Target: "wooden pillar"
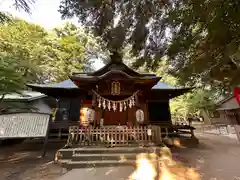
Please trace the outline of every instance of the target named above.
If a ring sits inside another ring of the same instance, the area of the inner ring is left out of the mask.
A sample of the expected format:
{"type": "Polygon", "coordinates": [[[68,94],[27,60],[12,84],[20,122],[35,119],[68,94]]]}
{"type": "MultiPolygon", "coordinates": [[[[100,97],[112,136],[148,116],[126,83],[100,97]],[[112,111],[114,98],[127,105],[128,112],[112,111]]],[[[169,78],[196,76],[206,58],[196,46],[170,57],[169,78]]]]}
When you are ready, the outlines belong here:
{"type": "Polygon", "coordinates": [[[95,128],[97,124],[96,113],[96,103],[97,105],[96,101],[96,97],[95,93],[93,93],[92,98],[92,107],[95,111],[95,115],[93,125],[94,129],[95,128]]]}

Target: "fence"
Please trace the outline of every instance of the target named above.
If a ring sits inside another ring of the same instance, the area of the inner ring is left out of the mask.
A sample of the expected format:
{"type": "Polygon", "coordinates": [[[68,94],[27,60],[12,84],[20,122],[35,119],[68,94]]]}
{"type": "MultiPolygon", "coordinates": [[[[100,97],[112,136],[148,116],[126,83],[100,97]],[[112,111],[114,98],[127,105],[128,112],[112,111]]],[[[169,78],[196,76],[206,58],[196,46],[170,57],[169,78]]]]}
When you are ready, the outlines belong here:
{"type": "Polygon", "coordinates": [[[68,144],[75,145],[73,144],[82,145],[87,145],[96,146],[100,145],[111,146],[121,146],[137,144],[140,145],[145,145],[153,143],[158,144],[160,144],[162,140],[161,139],[161,130],[160,126],[138,126],[129,128],[124,126],[115,127],[113,126],[109,126],[97,128],[83,128],[75,126],[73,126],[69,128],[69,133],[68,144]]]}
{"type": "Polygon", "coordinates": [[[223,124],[207,125],[201,124],[203,125],[198,124],[200,125],[195,125],[193,126],[197,129],[195,131],[199,133],[203,133],[216,134],[228,135],[229,134],[236,134],[236,132],[234,126],[230,125],[223,124]]]}

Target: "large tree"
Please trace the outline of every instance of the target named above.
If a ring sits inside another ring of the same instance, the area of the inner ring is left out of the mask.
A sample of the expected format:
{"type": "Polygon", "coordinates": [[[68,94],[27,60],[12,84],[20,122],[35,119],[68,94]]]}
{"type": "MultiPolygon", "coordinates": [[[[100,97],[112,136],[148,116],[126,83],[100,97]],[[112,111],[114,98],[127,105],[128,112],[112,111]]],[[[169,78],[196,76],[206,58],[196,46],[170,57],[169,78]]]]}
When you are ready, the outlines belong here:
{"type": "MultiPolygon", "coordinates": [[[[199,87],[193,89],[187,93],[185,93],[185,94],[175,98],[170,101],[170,108],[173,120],[180,119],[185,119],[185,120],[189,117],[195,116],[199,116],[201,111],[204,110],[210,110],[214,108],[214,104],[219,100],[219,93],[214,89],[203,87],[199,87]]],[[[168,73],[168,67],[167,62],[166,60],[162,60],[157,71],[157,75],[162,77],[161,81],[162,81],[176,87],[181,85],[180,80],[181,82],[180,78],[177,78],[168,73]]]]}
{"type": "Polygon", "coordinates": [[[70,74],[77,72],[91,69],[91,65],[92,61],[88,58],[98,56],[99,53],[103,54],[99,45],[97,39],[93,38],[91,34],[86,32],[83,28],[79,28],[69,23],[62,27],[56,28],[52,32],[47,32],[40,26],[28,23],[25,21],[17,19],[13,19],[9,17],[10,21],[0,24],[0,98],[0,104],[5,95],[14,92],[19,92],[25,88],[25,83],[36,83],[59,82],[68,79],[70,74]]]}
{"type": "Polygon", "coordinates": [[[145,62],[148,67],[157,68],[163,56],[168,57],[169,69],[173,75],[180,77],[183,83],[188,82],[197,85],[210,85],[221,88],[223,93],[227,93],[231,87],[239,84],[239,59],[240,19],[239,12],[240,8],[238,0],[205,0],[201,1],[189,0],[133,0],[129,1],[117,0],[61,0],[60,11],[63,18],[75,16],[79,18],[80,22],[89,27],[94,29],[97,35],[101,35],[108,44],[109,50],[122,49],[127,45],[130,45],[132,55],[136,57],[135,66],[142,66],[145,62]]]}
{"type": "Polygon", "coordinates": [[[91,67],[91,61],[88,59],[92,56],[98,56],[98,51],[101,55],[101,49],[98,45],[97,40],[92,37],[90,33],[86,33],[84,29],[80,29],[71,24],[67,24],[63,27],[56,28],[51,32],[47,32],[40,26],[28,23],[22,20],[13,19],[12,21],[4,23],[0,28],[0,39],[2,43],[0,45],[0,56],[7,56],[17,60],[18,64],[16,70],[20,72],[22,77],[26,79],[27,82],[36,82],[40,83],[66,80],[70,74],[77,71],[83,71],[87,67],[91,67]]]}
{"type": "Polygon", "coordinates": [[[162,38],[165,36],[166,29],[165,26],[164,18],[166,14],[165,10],[167,5],[164,1],[156,0],[133,0],[129,1],[113,0],[91,0],[87,1],[81,0],[61,0],[60,11],[63,18],[67,18],[77,16],[81,23],[93,29],[97,36],[102,36],[105,41],[110,51],[121,51],[126,45],[130,44],[131,48],[131,53],[135,56],[137,56],[137,65],[142,65],[145,61],[150,66],[154,67],[155,63],[154,59],[160,59],[166,50],[166,39],[162,38]]]}
{"type": "Polygon", "coordinates": [[[239,77],[240,73],[239,68],[240,27],[239,25],[240,21],[239,13],[240,9],[240,2],[237,0],[220,0],[216,1],[212,0],[196,1],[191,0],[187,1],[177,1],[177,2],[174,8],[169,11],[168,19],[172,29],[173,35],[171,43],[168,49],[168,53],[170,61],[169,62],[172,67],[172,73],[178,76],[183,80],[197,84],[210,84],[218,88],[219,90],[222,89],[222,93],[228,93],[231,88],[240,84],[239,77]]]}

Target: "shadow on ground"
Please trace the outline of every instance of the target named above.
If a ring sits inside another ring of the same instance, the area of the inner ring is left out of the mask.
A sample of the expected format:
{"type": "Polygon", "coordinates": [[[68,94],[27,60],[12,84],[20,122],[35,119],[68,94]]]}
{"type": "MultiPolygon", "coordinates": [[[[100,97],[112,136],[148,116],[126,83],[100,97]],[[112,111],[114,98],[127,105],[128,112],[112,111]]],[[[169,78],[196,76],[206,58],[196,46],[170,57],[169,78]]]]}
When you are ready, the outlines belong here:
{"type": "Polygon", "coordinates": [[[49,143],[47,153],[45,157],[41,158],[42,151],[43,147],[43,141],[26,141],[22,143],[14,145],[7,145],[1,146],[0,155],[0,174],[3,175],[0,179],[5,180],[19,180],[36,179],[49,180],[54,179],[58,177],[62,174],[61,168],[59,166],[52,163],[56,150],[62,147],[65,144],[62,142],[55,142],[49,143]]]}
{"type": "MultiPolygon", "coordinates": [[[[216,179],[219,180],[233,180],[240,179],[239,163],[240,161],[240,144],[235,140],[224,136],[204,134],[198,134],[199,141],[199,145],[188,143],[183,144],[187,148],[181,148],[171,147],[174,160],[181,162],[186,166],[190,166],[197,169],[201,175],[202,180],[216,179]]],[[[0,171],[1,175],[0,180],[26,180],[31,179],[40,180],[55,180],[64,174],[60,166],[52,163],[56,150],[63,147],[65,141],[60,143],[58,142],[50,142],[48,146],[48,151],[45,158],[40,157],[43,145],[41,141],[27,141],[18,145],[1,147],[0,152],[0,171]]],[[[125,171],[127,175],[133,169],[129,168],[128,169],[120,167],[111,167],[104,170],[94,168],[83,171],[85,177],[81,176],[81,179],[87,179],[90,173],[96,179],[108,179],[100,176],[115,177],[113,174],[117,173],[116,177],[122,177],[125,171]],[[119,173],[115,170],[119,169],[119,173]],[[91,173],[87,172],[91,170],[91,173]]],[[[78,172],[74,170],[75,176],[79,177],[78,172]]]]}

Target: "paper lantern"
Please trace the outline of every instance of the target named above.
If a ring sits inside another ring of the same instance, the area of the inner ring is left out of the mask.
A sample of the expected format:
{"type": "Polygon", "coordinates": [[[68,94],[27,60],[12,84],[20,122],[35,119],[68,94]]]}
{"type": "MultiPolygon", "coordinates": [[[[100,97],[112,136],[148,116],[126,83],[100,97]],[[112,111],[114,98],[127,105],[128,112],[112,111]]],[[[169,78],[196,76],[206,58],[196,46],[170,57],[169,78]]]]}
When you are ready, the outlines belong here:
{"type": "Polygon", "coordinates": [[[92,108],[87,108],[86,111],[86,118],[89,122],[93,122],[95,118],[95,110],[91,109],[92,108]]]}
{"type": "Polygon", "coordinates": [[[136,119],[138,123],[143,123],[144,121],[144,111],[142,109],[138,109],[136,112],[136,119]]]}
{"type": "Polygon", "coordinates": [[[95,111],[92,109],[87,107],[83,107],[80,112],[81,114],[81,123],[82,125],[87,126],[94,121],[95,117],[95,111]]]}

